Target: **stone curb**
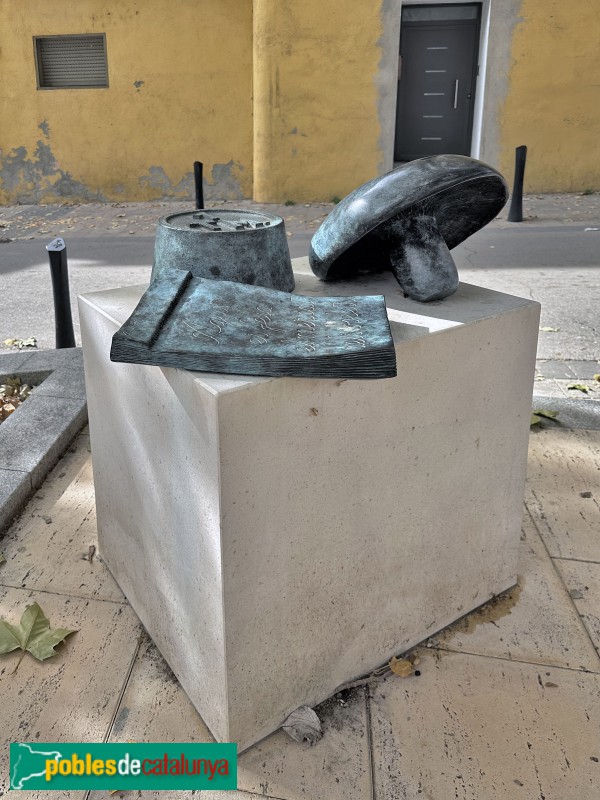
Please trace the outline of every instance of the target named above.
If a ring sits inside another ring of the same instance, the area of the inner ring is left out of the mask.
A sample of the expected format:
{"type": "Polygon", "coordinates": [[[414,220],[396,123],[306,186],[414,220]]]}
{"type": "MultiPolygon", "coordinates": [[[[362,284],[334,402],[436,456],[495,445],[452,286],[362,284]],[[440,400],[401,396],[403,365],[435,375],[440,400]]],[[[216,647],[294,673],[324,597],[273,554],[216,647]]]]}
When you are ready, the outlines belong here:
{"type": "Polygon", "coordinates": [[[25,381],[40,384],[23,405],[0,426],[0,532],[5,530],[35,490],[39,487],[48,473],[87,421],[87,408],[81,347],[68,349],[13,353],[0,355],[0,380],[15,374],[25,381]]]}
{"type": "Polygon", "coordinates": [[[558,412],[557,422],[550,420],[543,420],[541,424],[533,427],[538,428],[550,428],[600,430],[600,404],[597,400],[586,398],[564,398],[538,395],[533,398],[532,410],[541,409],[558,412]]]}

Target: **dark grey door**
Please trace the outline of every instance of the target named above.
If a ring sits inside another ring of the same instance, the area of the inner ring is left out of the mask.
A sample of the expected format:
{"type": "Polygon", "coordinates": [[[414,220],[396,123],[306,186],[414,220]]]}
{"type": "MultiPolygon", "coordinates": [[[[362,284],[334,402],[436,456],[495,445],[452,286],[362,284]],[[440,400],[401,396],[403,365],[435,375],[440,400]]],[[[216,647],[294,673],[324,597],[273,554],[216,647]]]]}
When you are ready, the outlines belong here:
{"type": "Polygon", "coordinates": [[[470,151],[478,54],[480,19],[480,4],[475,4],[436,6],[404,6],[402,15],[394,161],[406,161],[425,156],[445,153],[469,155],[470,151]]]}

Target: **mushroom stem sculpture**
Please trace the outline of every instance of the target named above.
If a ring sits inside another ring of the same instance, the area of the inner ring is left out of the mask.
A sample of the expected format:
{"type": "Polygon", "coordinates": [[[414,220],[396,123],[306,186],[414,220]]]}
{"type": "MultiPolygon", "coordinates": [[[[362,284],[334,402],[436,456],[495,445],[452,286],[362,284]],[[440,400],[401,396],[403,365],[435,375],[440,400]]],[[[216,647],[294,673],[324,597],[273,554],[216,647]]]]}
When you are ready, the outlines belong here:
{"type": "Polygon", "coordinates": [[[341,201],[323,222],[312,239],[309,260],[314,273],[323,280],[345,280],[359,274],[391,270],[405,295],[422,302],[442,299],[457,290],[459,283],[458,273],[450,250],[491,221],[508,200],[508,189],[502,176],[490,166],[465,156],[443,155],[415,160],[361,186],[341,201]]]}

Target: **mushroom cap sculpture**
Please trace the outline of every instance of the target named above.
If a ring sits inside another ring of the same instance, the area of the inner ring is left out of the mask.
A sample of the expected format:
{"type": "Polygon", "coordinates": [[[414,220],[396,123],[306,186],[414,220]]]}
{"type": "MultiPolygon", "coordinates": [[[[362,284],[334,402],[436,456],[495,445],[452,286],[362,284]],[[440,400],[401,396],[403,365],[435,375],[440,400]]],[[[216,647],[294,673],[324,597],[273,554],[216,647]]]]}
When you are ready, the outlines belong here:
{"type": "Polygon", "coordinates": [[[492,220],[506,203],[509,193],[504,178],[493,168],[475,159],[457,155],[441,155],[411,161],[386,174],[364,184],[343,199],[326,218],[312,238],[309,259],[312,270],[321,279],[327,281],[347,279],[361,273],[392,271],[405,294],[418,301],[440,300],[457,290],[459,281],[456,267],[449,251],[492,220]]]}

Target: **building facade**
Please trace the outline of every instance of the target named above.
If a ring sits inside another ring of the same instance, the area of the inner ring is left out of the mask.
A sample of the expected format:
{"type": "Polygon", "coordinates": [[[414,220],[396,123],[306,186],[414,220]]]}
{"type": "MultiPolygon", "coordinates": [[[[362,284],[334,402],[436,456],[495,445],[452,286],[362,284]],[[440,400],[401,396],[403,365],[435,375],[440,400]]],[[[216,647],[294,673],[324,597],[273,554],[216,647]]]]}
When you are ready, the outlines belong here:
{"type": "Polygon", "coordinates": [[[341,197],[361,183],[393,167],[393,163],[440,152],[461,152],[485,160],[512,178],[515,146],[528,145],[527,192],[600,190],[600,163],[597,152],[600,130],[600,2],[590,0],[483,0],[465,3],[412,0],[128,0],[101,3],[96,0],[4,0],[0,5],[0,203],[193,199],[193,161],[205,163],[205,198],[306,202],[341,197]]]}

